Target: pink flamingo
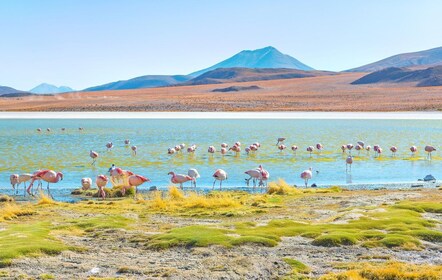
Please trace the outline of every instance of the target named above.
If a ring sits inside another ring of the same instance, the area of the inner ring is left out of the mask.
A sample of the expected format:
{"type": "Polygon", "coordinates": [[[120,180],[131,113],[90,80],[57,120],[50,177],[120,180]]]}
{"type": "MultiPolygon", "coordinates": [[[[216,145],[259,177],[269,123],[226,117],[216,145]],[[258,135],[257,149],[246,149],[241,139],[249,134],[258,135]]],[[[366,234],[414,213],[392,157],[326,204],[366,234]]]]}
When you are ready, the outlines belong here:
{"type": "Polygon", "coordinates": [[[357,144],[355,148],[355,150],[359,151],[358,152],[358,156],[360,153],[360,152],[363,148],[361,145],[357,144]]]}
{"type": "Polygon", "coordinates": [[[424,149],[428,154],[427,158],[430,160],[432,159],[431,153],[434,151],[436,151],[436,150],[433,146],[429,145],[426,145],[424,149]]]}
{"type": "MultiPolygon", "coordinates": [[[[21,183],[23,183],[24,187],[24,197],[26,194],[26,182],[30,181],[32,178],[33,174],[26,173],[24,174],[12,174],[10,177],[10,182],[12,187],[15,192],[16,196],[18,193],[18,188],[21,183]]],[[[40,179],[38,184],[40,187],[41,183],[41,182],[40,179]]]]}
{"type": "Polygon", "coordinates": [[[208,151],[209,153],[213,155],[216,151],[216,148],[213,146],[209,146],[208,151]]]}
{"type": "Polygon", "coordinates": [[[367,152],[367,154],[369,154],[371,149],[371,146],[369,145],[368,144],[365,148],[367,152]]]}
{"type": "Polygon", "coordinates": [[[253,187],[255,190],[256,184],[256,180],[261,180],[262,176],[262,173],[260,169],[253,169],[245,171],[245,175],[246,174],[250,176],[248,179],[245,179],[247,187],[248,185],[249,187],[249,183],[252,178],[253,180],[253,187]]]}
{"type": "Polygon", "coordinates": [[[350,143],[346,145],[346,149],[350,152],[348,153],[351,154],[351,151],[353,148],[354,147],[353,144],[350,143]]]}
{"type": "Polygon", "coordinates": [[[341,147],[342,153],[345,153],[346,147],[346,145],[342,145],[341,147]]]}
{"type": "Polygon", "coordinates": [[[30,195],[32,195],[30,191],[32,187],[35,180],[42,180],[48,183],[47,188],[48,194],[52,196],[50,192],[49,184],[52,183],[56,183],[63,179],[63,174],[60,172],[56,172],[52,170],[43,170],[39,172],[32,176],[31,184],[28,186],[27,193],[30,195]]]}
{"type": "Polygon", "coordinates": [[[308,181],[312,178],[312,168],[311,166],[308,170],[304,170],[301,174],[300,176],[303,180],[304,178],[305,183],[305,187],[309,186],[308,185],[308,181]]]}
{"type": "Polygon", "coordinates": [[[89,190],[92,184],[92,179],[90,178],[82,178],[81,180],[82,190],[89,190]]]}
{"type": "Polygon", "coordinates": [[[295,156],[298,149],[298,146],[294,145],[291,147],[291,150],[294,152],[295,156]]]}
{"type": "Polygon", "coordinates": [[[312,155],[312,151],[313,153],[314,147],[313,146],[309,146],[308,148],[307,146],[306,152],[307,150],[310,154],[310,158],[312,155]]]}
{"type": "Polygon", "coordinates": [[[412,154],[411,156],[414,156],[417,151],[417,147],[416,146],[412,146],[411,145],[410,150],[412,154]]]}
{"type": "Polygon", "coordinates": [[[227,153],[227,150],[224,146],[223,148],[221,148],[220,152],[223,156],[224,155],[227,153]]]}
{"type": "Polygon", "coordinates": [[[281,143],[278,147],[278,148],[281,152],[286,149],[286,145],[282,144],[281,143]]]}
{"type": "Polygon", "coordinates": [[[191,186],[193,181],[193,184],[196,190],[196,179],[201,177],[200,176],[200,175],[198,171],[197,170],[197,169],[192,168],[188,170],[188,176],[192,177],[195,180],[191,181],[191,186]]]}
{"type": "Polygon", "coordinates": [[[238,146],[239,148],[241,145],[241,144],[238,140],[237,143],[236,141],[234,145],[238,146]]]}
{"type": "Polygon", "coordinates": [[[51,129],[49,128],[45,129],[48,131],[46,132],[51,132],[51,129]]]}
{"type": "Polygon", "coordinates": [[[196,180],[195,179],[187,175],[181,174],[176,174],[173,172],[169,172],[168,175],[172,175],[171,180],[172,183],[175,184],[180,184],[180,188],[183,189],[183,183],[190,181],[196,180]]]}
{"type": "Polygon", "coordinates": [[[246,154],[249,154],[250,150],[251,151],[250,147],[246,147],[245,150],[246,154]]]}
{"type": "Polygon", "coordinates": [[[317,143],[316,146],[316,147],[319,152],[320,153],[323,148],[323,145],[321,143],[317,143]]]}
{"type": "Polygon", "coordinates": [[[196,151],[197,147],[194,143],[193,146],[192,144],[189,148],[188,146],[187,152],[190,153],[194,153],[196,151]]]}
{"type": "Polygon", "coordinates": [[[170,155],[175,153],[176,152],[175,148],[168,148],[168,154],[170,154],[170,155]]]}
{"type": "Polygon", "coordinates": [[[125,139],[124,143],[125,143],[126,146],[130,145],[130,140],[129,139],[125,139]]]}
{"type": "Polygon", "coordinates": [[[105,175],[98,175],[96,179],[96,184],[99,190],[99,193],[101,197],[103,200],[106,199],[106,194],[104,189],[107,184],[109,180],[105,175]]]}
{"type": "Polygon", "coordinates": [[[43,130],[40,128],[35,129],[38,131],[36,132],[41,132],[43,130]]]}
{"type": "Polygon", "coordinates": [[[278,138],[277,139],[277,144],[276,142],[277,147],[281,142],[281,144],[287,139],[284,137],[280,137],[278,138]]]}
{"type": "Polygon", "coordinates": [[[183,143],[178,146],[180,146],[180,150],[182,150],[187,146],[183,143]]]}
{"type": "Polygon", "coordinates": [[[91,165],[95,165],[96,160],[99,156],[100,155],[96,152],[92,150],[90,150],[90,154],[89,154],[93,161],[92,161],[91,165]]]}
{"type": "Polygon", "coordinates": [[[262,165],[259,165],[258,170],[262,171],[261,172],[261,178],[259,184],[260,187],[263,186],[267,187],[267,181],[270,177],[270,173],[265,169],[264,169],[262,165]]]}
{"type": "Polygon", "coordinates": [[[180,145],[176,145],[174,148],[176,152],[179,152],[181,150],[181,146],[180,145]]]}
{"type": "Polygon", "coordinates": [[[383,150],[382,149],[381,147],[378,147],[377,152],[379,159],[381,155],[383,150]]]}
{"type": "Polygon", "coordinates": [[[357,144],[361,146],[363,149],[365,147],[365,143],[362,141],[358,141],[357,144]]]}
{"type": "Polygon", "coordinates": [[[227,180],[227,174],[224,170],[220,169],[217,169],[213,175],[211,176],[215,178],[212,189],[214,189],[215,183],[218,179],[220,182],[220,191],[222,187],[222,181],[227,180]]]}
{"type": "Polygon", "coordinates": [[[254,143],[252,144],[256,146],[259,148],[261,147],[261,144],[258,142],[256,142],[254,143]]]}
{"type": "Polygon", "coordinates": [[[131,150],[133,151],[133,155],[136,156],[137,154],[137,146],[133,145],[132,147],[131,145],[131,150]]]}
{"type": "Polygon", "coordinates": [[[222,143],[221,146],[221,148],[228,148],[228,144],[224,143],[222,143]]]}
{"type": "Polygon", "coordinates": [[[253,144],[249,146],[250,150],[253,151],[257,151],[258,150],[258,146],[254,144],[253,144]]]}
{"type": "Polygon", "coordinates": [[[392,157],[395,157],[397,150],[398,150],[396,146],[392,146],[391,148],[390,146],[390,150],[392,153],[392,157]]]}
{"type": "Polygon", "coordinates": [[[234,145],[228,149],[230,150],[228,151],[233,150],[236,154],[237,152],[237,154],[241,152],[241,150],[240,146],[236,145],[236,142],[235,145],[234,145]]]}
{"type": "Polygon", "coordinates": [[[147,178],[143,176],[134,174],[128,177],[128,182],[129,186],[124,186],[122,189],[122,195],[125,196],[126,190],[127,189],[129,189],[133,187],[135,188],[135,193],[137,193],[137,187],[141,185],[146,182],[150,182],[150,179],[147,178]]]}
{"type": "Polygon", "coordinates": [[[109,152],[113,147],[113,143],[112,142],[108,142],[106,145],[106,146],[109,152]]]}
{"type": "Polygon", "coordinates": [[[352,156],[348,156],[346,159],[346,172],[348,172],[348,166],[350,170],[351,173],[351,167],[353,162],[353,158],[352,156]]]}

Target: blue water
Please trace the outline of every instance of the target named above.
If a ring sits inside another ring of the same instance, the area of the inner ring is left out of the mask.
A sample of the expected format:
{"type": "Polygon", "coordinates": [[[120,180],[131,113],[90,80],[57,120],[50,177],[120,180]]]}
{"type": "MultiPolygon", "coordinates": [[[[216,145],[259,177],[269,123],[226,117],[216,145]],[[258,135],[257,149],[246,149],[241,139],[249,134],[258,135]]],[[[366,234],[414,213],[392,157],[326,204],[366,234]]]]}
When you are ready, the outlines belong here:
{"type": "Polygon", "coordinates": [[[213,181],[211,176],[218,167],[227,171],[229,179],[222,184],[226,187],[245,187],[245,171],[261,164],[270,172],[271,180],[282,178],[291,184],[302,185],[304,181],[298,177],[302,171],[310,167],[319,172],[310,182],[320,185],[339,185],[354,183],[409,182],[430,174],[438,178],[442,178],[442,159],[439,151],[433,153],[433,161],[426,160],[423,147],[428,144],[440,147],[442,136],[442,122],[438,120],[251,120],[159,119],[109,119],[105,120],[71,119],[50,120],[35,119],[31,120],[0,120],[0,193],[11,193],[9,175],[13,173],[30,173],[38,169],[51,169],[63,172],[64,180],[51,187],[60,195],[66,195],[73,189],[79,187],[81,177],[95,177],[106,172],[113,162],[118,166],[149,178],[152,182],[144,184],[140,189],[146,189],[151,186],[164,187],[170,186],[168,172],[187,173],[188,168],[197,168],[201,175],[197,185],[202,188],[211,188],[213,181]],[[380,160],[373,158],[373,154],[352,152],[356,157],[349,175],[345,170],[345,158],[340,149],[341,144],[355,143],[360,140],[371,146],[378,144],[383,148],[384,152],[380,160]],[[219,152],[212,156],[206,152],[209,145],[214,145],[219,151],[222,141],[232,145],[236,140],[242,143],[243,152],[237,156],[232,153],[222,156],[219,152]],[[195,155],[186,152],[168,155],[167,149],[181,143],[199,145],[195,155]],[[314,154],[311,158],[305,150],[307,146],[322,142],[324,149],[320,155],[314,154]],[[255,142],[260,142],[262,146],[256,154],[246,155],[243,148],[255,142]],[[280,152],[275,145],[277,137],[286,137],[287,150],[280,152]],[[90,148],[101,154],[96,165],[91,167],[90,148]],[[138,155],[133,156],[129,147],[124,146],[125,138],[138,147],[138,155]],[[416,145],[420,151],[414,158],[410,158],[410,145],[416,145]],[[393,144],[399,148],[396,158],[392,158],[389,149],[393,144]],[[115,146],[112,151],[106,151],[105,143],[112,141],[115,146]],[[296,157],[290,149],[291,144],[299,146],[296,157]],[[37,133],[35,128],[42,128],[43,132],[37,133]],[[48,127],[52,129],[51,133],[44,131],[48,127]],[[80,132],[77,127],[84,127],[80,132]]]}

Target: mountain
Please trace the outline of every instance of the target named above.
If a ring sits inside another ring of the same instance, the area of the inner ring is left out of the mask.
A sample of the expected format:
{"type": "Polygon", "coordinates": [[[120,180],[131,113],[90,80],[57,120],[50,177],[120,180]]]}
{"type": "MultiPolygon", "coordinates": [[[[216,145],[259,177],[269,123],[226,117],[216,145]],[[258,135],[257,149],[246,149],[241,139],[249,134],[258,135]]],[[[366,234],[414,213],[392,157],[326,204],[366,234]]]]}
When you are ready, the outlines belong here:
{"type": "Polygon", "coordinates": [[[30,93],[25,91],[17,90],[13,88],[5,86],[0,86],[0,96],[3,97],[9,97],[12,95],[14,95],[14,97],[21,96],[22,96],[30,95],[30,93]]]}
{"type": "Polygon", "coordinates": [[[302,70],[308,71],[314,69],[302,63],[296,59],[288,55],[286,55],[278,51],[276,48],[270,46],[261,49],[253,50],[244,50],[233,56],[210,67],[194,72],[188,75],[195,77],[199,76],[209,71],[214,70],[218,68],[231,68],[235,67],[250,68],[286,68],[302,70]]]}
{"type": "Polygon", "coordinates": [[[368,74],[353,82],[350,84],[362,84],[385,83],[412,83],[419,87],[434,86],[442,86],[442,65],[438,66],[432,67],[425,69],[420,69],[416,70],[405,68],[392,67],[388,68],[368,74]]]}
{"type": "Polygon", "coordinates": [[[118,81],[84,89],[83,91],[92,91],[113,90],[136,89],[157,87],[173,85],[185,82],[192,78],[184,75],[146,75],[127,80],[118,81]]]}
{"type": "Polygon", "coordinates": [[[380,70],[391,67],[402,67],[425,66],[433,66],[442,64],[442,47],[440,47],[431,49],[417,52],[405,53],[392,56],[376,62],[352,69],[346,70],[346,72],[372,72],[380,70]]]}
{"type": "Polygon", "coordinates": [[[318,71],[307,71],[292,69],[282,68],[219,68],[205,73],[181,85],[191,85],[212,84],[216,84],[232,82],[245,82],[263,80],[289,79],[296,78],[302,78],[326,75],[331,75],[335,74],[334,72],[318,71]]]}
{"type": "Polygon", "coordinates": [[[58,87],[57,86],[45,83],[43,83],[39,85],[30,90],[31,93],[40,94],[55,94],[59,93],[70,92],[75,91],[71,88],[66,86],[62,86],[58,87]]]}

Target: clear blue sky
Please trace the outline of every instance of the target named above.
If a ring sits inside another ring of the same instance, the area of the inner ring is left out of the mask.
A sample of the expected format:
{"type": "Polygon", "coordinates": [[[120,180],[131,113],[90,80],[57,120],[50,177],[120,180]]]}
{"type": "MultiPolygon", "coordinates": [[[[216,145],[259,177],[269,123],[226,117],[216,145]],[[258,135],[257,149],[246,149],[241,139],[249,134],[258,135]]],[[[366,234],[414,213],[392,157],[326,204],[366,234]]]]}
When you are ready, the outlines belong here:
{"type": "Polygon", "coordinates": [[[342,70],[366,64],[398,53],[421,50],[442,46],[442,0],[365,0],[341,0],[337,1],[323,0],[296,1],[292,0],[268,1],[250,0],[196,1],[180,0],[26,0],[0,0],[0,84],[27,90],[43,82],[69,86],[78,89],[113,81],[149,74],[186,74],[212,65],[244,49],[255,49],[271,45],[282,51],[317,69],[342,70]]]}

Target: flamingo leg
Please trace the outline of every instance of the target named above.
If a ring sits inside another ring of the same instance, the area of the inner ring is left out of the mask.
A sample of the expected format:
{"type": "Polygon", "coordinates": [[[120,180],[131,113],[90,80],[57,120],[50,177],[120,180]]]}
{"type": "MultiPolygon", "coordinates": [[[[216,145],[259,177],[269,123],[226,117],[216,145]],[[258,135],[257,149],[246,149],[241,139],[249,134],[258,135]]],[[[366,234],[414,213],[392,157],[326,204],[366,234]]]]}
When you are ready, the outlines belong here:
{"type": "Polygon", "coordinates": [[[222,180],[220,180],[220,191],[222,188],[222,180]]]}
{"type": "Polygon", "coordinates": [[[307,189],[308,183],[308,179],[305,179],[305,186],[307,189]]]}
{"type": "Polygon", "coordinates": [[[183,185],[184,184],[180,183],[180,189],[183,189],[183,185]]]}
{"type": "Polygon", "coordinates": [[[213,183],[213,185],[212,190],[213,190],[216,182],[216,178],[213,183]]]}

